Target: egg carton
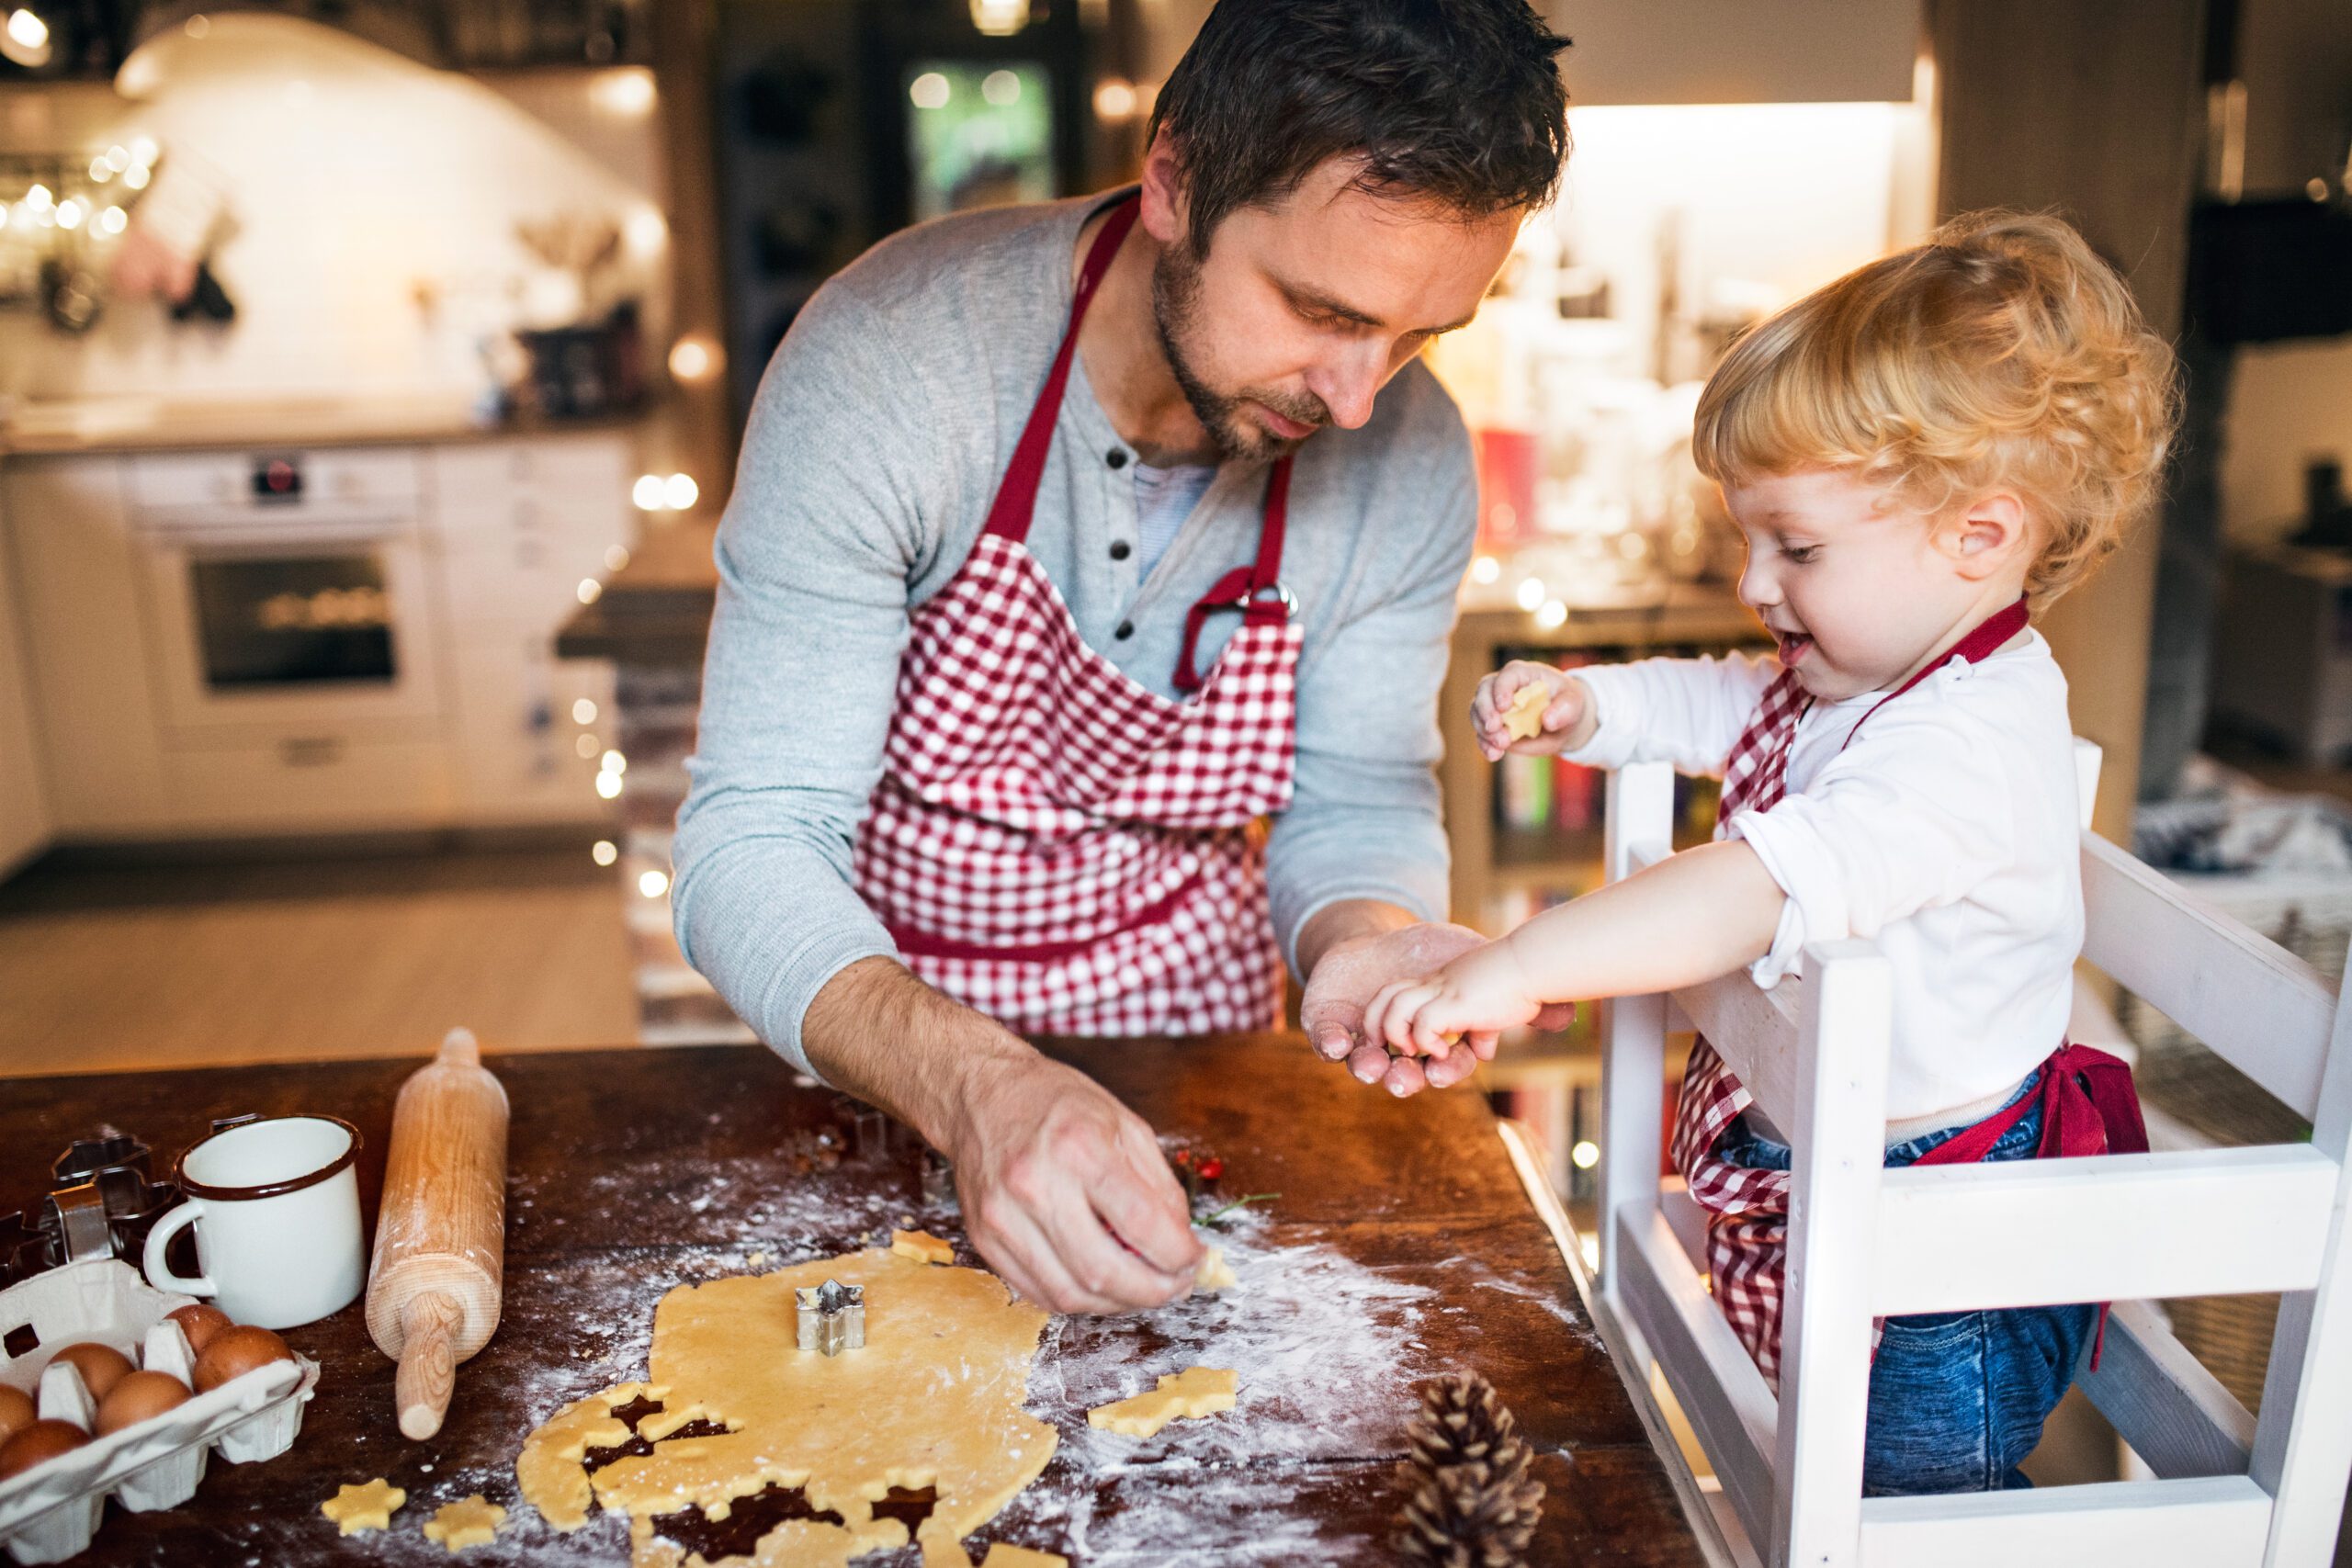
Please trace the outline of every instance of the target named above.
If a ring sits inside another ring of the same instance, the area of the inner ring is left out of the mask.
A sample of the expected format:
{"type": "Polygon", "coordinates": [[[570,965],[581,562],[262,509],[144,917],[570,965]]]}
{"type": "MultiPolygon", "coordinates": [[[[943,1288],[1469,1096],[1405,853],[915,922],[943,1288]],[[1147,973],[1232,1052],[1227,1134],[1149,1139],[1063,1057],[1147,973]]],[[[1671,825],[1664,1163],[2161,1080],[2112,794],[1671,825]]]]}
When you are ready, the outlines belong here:
{"type": "MultiPolygon", "coordinates": [[[[170,1410],[50,1460],[0,1484],[0,1541],[18,1563],[56,1563],[82,1552],[93,1540],[109,1494],[127,1510],[146,1511],[173,1507],[193,1496],[215,1447],[229,1463],[272,1459],[290,1447],[319,1378],[317,1363],[299,1357],[257,1367],[170,1410]]],[[[166,1371],[193,1386],[194,1357],[181,1325],[165,1315],[194,1298],[153,1290],[129,1265],[111,1258],[73,1262],[0,1292],[0,1337],[29,1325],[40,1343],[18,1357],[0,1353],[0,1382],[35,1395],[40,1416],[94,1427],[95,1403],[74,1365],[51,1362],[58,1349],[76,1342],[97,1341],[128,1354],[142,1368],[166,1371]]]]}

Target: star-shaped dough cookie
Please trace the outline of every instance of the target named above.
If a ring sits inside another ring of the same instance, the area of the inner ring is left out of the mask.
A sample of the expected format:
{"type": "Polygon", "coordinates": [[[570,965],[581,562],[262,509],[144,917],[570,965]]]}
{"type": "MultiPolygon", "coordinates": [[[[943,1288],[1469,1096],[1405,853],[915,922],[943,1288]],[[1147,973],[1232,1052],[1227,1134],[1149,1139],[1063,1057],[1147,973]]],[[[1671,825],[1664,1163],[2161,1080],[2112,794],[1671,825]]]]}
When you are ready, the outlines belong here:
{"type": "Polygon", "coordinates": [[[952,1246],[944,1240],[921,1231],[894,1230],[892,1234],[891,1251],[923,1263],[938,1265],[951,1265],[955,1259],[952,1246]]]}
{"type": "Polygon", "coordinates": [[[488,1503],[484,1495],[478,1494],[465,1499],[444,1505],[424,1528],[424,1534],[453,1553],[469,1547],[488,1544],[494,1539],[508,1512],[503,1507],[488,1503]]]}
{"type": "Polygon", "coordinates": [[[380,1477],[360,1484],[342,1483],[335,1497],[321,1505],[322,1515],[337,1524],[342,1534],[347,1536],[363,1531],[388,1529],[390,1516],[403,1506],[408,1495],[402,1488],[391,1486],[380,1477]]]}
{"type": "Polygon", "coordinates": [[[1550,693],[1548,687],[1539,682],[1522,688],[1502,715],[1507,733],[1513,740],[1530,739],[1543,731],[1543,716],[1549,705],[1550,693]]]}
{"type": "Polygon", "coordinates": [[[1160,1376],[1154,1391],[1090,1410],[1088,1420],[1095,1427],[1135,1437],[1150,1437],[1177,1417],[1198,1417],[1233,1408],[1237,1403],[1238,1375],[1235,1371],[1195,1367],[1176,1374],[1160,1376]]]}

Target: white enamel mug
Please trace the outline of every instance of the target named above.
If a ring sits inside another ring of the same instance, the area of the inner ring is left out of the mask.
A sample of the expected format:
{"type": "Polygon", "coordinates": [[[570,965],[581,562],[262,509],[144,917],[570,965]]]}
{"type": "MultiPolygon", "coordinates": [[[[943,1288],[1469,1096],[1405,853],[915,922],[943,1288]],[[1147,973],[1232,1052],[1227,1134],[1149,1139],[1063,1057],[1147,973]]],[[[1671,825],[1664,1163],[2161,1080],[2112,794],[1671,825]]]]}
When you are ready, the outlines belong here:
{"type": "Polygon", "coordinates": [[[159,1290],[209,1297],[236,1323],[277,1329],[311,1323],[338,1311],[356,1298],[365,1281],[361,1222],[355,1164],[361,1139],[356,1127],[334,1116],[293,1115],[246,1120],[217,1130],[181,1156],[177,1178],[187,1198],[153,1227],[144,1247],[143,1267],[150,1284],[159,1290]],[[193,1224],[201,1274],[194,1279],[175,1275],[164,1258],[170,1237],[193,1224]]]}

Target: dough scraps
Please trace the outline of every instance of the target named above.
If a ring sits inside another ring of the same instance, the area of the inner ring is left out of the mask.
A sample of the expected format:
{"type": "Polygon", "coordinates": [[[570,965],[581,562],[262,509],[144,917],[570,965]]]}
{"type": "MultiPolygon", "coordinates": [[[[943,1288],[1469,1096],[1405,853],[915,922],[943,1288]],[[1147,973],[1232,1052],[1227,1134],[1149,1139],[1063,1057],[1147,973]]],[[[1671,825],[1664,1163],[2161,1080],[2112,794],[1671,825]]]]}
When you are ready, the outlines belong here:
{"type": "Polygon", "coordinates": [[[490,1504],[482,1495],[477,1494],[463,1500],[444,1505],[424,1527],[424,1534],[454,1553],[469,1547],[488,1544],[493,1540],[508,1512],[501,1506],[490,1504]]]}
{"type": "Polygon", "coordinates": [[[1177,1417],[1200,1417],[1236,1407],[1238,1378],[1236,1371],[1193,1367],[1177,1374],[1160,1376],[1154,1391],[1090,1410],[1087,1417],[1092,1427],[1125,1435],[1148,1438],[1177,1417]]]}
{"type": "Polygon", "coordinates": [[[951,1265],[955,1259],[952,1246],[943,1239],[922,1231],[893,1230],[890,1251],[919,1262],[940,1265],[951,1265]]]}
{"type": "Polygon", "coordinates": [[[991,1544],[980,1568],[1069,1568],[1069,1560],[1058,1554],[999,1542],[991,1544]]]}
{"type": "Polygon", "coordinates": [[[565,1533],[584,1526],[594,1497],[588,1474],[582,1463],[588,1448],[611,1449],[626,1445],[632,1436],[631,1428],[610,1412],[642,1398],[658,1404],[665,1399],[667,1389],[632,1382],[568,1404],[527,1437],[515,1468],[523,1495],[553,1529],[565,1533]]]}
{"type": "Polygon", "coordinates": [[[366,1530],[383,1530],[389,1529],[390,1515],[403,1506],[407,1495],[403,1489],[391,1486],[380,1476],[363,1484],[343,1483],[335,1497],[319,1506],[323,1516],[337,1524],[341,1534],[347,1536],[366,1530]]]}
{"type": "Polygon", "coordinates": [[[1543,716],[1549,705],[1551,694],[1548,686],[1540,681],[1523,687],[1502,715],[1507,734],[1514,740],[1532,738],[1541,733],[1544,728],[1543,716]]]}
{"type": "Polygon", "coordinates": [[[725,1519],[732,1503],[773,1485],[802,1489],[808,1507],[845,1521],[795,1519],[763,1537],[752,1562],[768,1565],[833,1562],[908,1540],[904,1525],[871,1513],[891,1488],[935,1488],[935,1505],[917,1533],[926,1548],[950,1548],[986,1523],[1042,1472],[1057,1446],[1054,1427],[1024,1412],[1028,1376],[1048,1314],[1012,1298],[1001,1280],[978,1269],[919,1262],[896,1252],[875,1248],[669,1291],[656,1308],[648,1378],[567,1404],[527,1439],[516,1466],[523,1496],[559,1529],[578,1529],[592,1500],[631,1516],[638,1563],[684,1561],[651,1531],[651,1518],[698,1505],[709,1518],[725,1519]],[[866,1345],[833,1357],[797,1350],[796,1290],[832,1280],[865,1290],[866,1345]],[[654,1451],[619,1459],[589,1475],[581,1461],[588,1449],[622,1447],[631,1435],[611,1411],[641,1396],[662,1404],[636,1425],[654,1451]],[[721,1434],[663,1439],[695,1420],[728,1428],[721,1434]]]}
{"type": "Polygon", "coordinates": [[[1212,1245],[1205,1247],[1204,1257],[1196,1270],[1195,1289],[1206,1292],[1217,1292],[1237,1287],[1239,1282],[1238,1277],[1225,1260],[1221,1247],[1212,1245]]]}

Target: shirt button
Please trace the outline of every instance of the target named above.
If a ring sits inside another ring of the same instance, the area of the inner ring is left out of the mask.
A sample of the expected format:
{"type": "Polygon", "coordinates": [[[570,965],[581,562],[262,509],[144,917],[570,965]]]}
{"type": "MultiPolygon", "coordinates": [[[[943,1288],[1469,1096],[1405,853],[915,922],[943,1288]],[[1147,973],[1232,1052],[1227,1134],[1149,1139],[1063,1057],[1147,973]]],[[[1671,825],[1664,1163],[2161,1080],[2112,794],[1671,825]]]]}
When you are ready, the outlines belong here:
{"type": "Polygon", "coordinates": [[[1115,560],[1125,560],[1132,554],[1132,547],[1128,542],[1124,540],[1113,541],[1109,547],[1110,558],[1115,560]]]}
{"type": "Polygon", "coordinates": [[[1135,629],[1133,623],[1129,621],[1122,621],[1114,630],[1114,637],[1120,640],[1126,640],[1133,636],[1135,629]]]}
{"type": "Polygon", "coordinates": [[[1105,462],[1114,470],[1123,469],[1129,460],[1129,456],[1125,450],[1114,447],[1105,455],[1105,462]]]}

